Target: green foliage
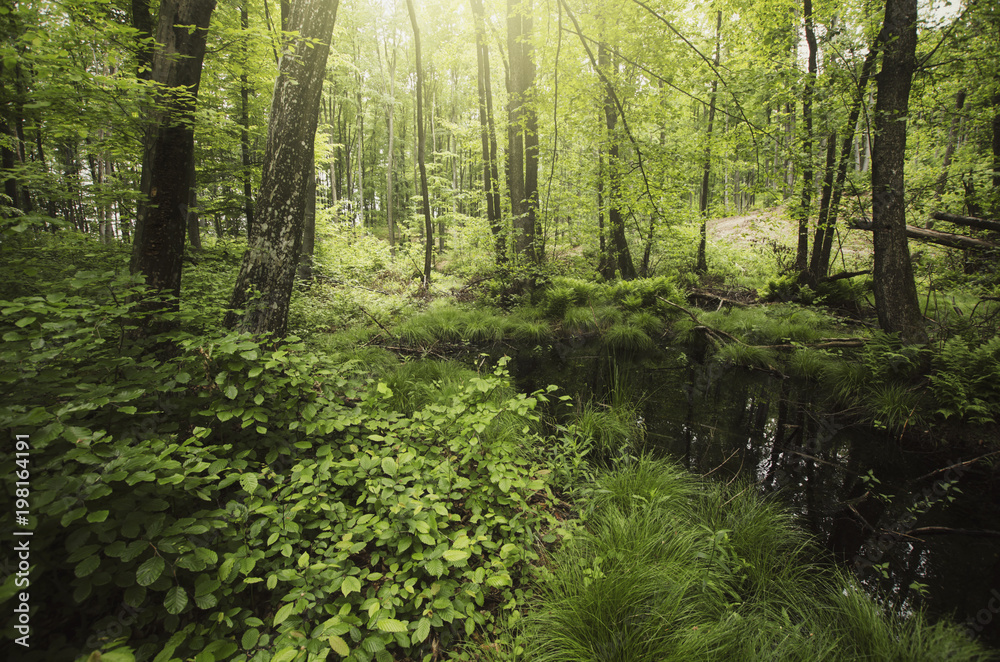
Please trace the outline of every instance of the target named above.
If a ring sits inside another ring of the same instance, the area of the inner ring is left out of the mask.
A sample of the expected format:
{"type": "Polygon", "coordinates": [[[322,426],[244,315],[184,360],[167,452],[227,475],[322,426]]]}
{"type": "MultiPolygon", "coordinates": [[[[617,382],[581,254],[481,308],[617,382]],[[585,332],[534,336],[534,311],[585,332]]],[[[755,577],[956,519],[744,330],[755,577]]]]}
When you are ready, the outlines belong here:
{"type": "Polygon", "coordinates": [[[533,558],[531,536],[546,512],[527,505],[547,499],[546,471],[525,455],[533,444],[534,409],[545,395],[512,395],[502,365],[490,375],[456,374],[449,389],[421,394],[406,415],[398,411],[389,381],[362,381],[373,370],[361,358],[336,370],[295,339],[270,349],[251,337],[219,332],[195,336],[183,331],[171,334],[172,351],[157,358],[130,339],[136,286],[105,273],[79,273],[64,289],[4,302],[0,355],[1,427],[31,434],[33,546],[53,552],[31,572],[33,586],[67,586],[68,591],[43,598],[49,618],[72,617],[82,626],[53,637],[44,659],[69,659],[94,649],[134,651],[138,659],[293,659],[303,651],[323,659],[333,651],[356,661],[425,655],[431,644],[467,634],[520,601],[512,585],[523,564],[533,558]]]}
{"type": "Polygon", "coordinates": [[[654,346],[652,339],[641,328],[626,324],[614,324],[603,333],[602,340],[609,352],[619,355],[634,355],[638,353],[650,351],[654,346]]]}
{"type": "Polygon", "coordinates": [[[933,397],[937,408],[934,413],[945,417],[966,418],[975,423],[983,424],[993,422],[1000,411],[1000,337],[994,337],[982,345],[972,347],[967,341],[956,337],[946,341],[934,355],[934,365],[929,378],[933,397]]]}
{"type": "Polygon", "coordinates": [[[766,347],[748,345],[741,343],[727,343],[719,348],[714,357],[717,361],[728,362],[745,367],[762,368],[772,368],[777,361],[774,351],[766,347]]]}
{"type": "Polygon", "coordinates": [[[763,650],[769,660],[939,659],[984,660],[989,655],[946,622],[930,627],[920,613],[905,619],[886,613],[846,576],[807,561],[814,552],[807,536],[793,525],[790,515],[745,486],[711,484],[692,478],[671,463],[640,459],[603,474],[589,493],[586,525],[555,552],[540,581],[536,599],[522,626],[498,646],[511,652],[502,659],[567,662],[588,659],[639,660],[680,660],[759,659],[763,650]]]}

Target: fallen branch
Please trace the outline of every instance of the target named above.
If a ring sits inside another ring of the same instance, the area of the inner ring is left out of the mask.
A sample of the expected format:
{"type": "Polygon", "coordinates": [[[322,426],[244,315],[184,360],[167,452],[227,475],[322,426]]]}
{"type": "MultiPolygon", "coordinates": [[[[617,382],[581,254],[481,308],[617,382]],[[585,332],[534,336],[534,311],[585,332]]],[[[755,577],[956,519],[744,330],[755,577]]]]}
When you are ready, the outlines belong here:
{"type": "MultiPolygon", "coordinates": [[[[963,250],[993,250],[1000,249],[1000,244],[989,241],[956,234],[948,233],[906,225],[906,236],[918,240],[963,250]]],[[[852,227],[858,229],[869,231],[873,230],[873,224],[860,221],[855,221],[852,227]]]]}
{"type": "Polygon", "coordinates": [[[1000,451],[993,451],[966,461],[961,462],[950,465],[941,469],[936,470],[917,478],[914,482],[917,482],[951,470],[970,465],[981,460],[995,455],[1000,454],[1000,451]]]}
{"type": "Polygon", "coordinates": [[[1000,232],[1000,221],[971,217],[957,215],[943,212],[932,212],[931,218],[948,222],[959,225],[1000,232]]]}
{"type": "Polygon", "coordinates": [[[858,276],[871,274],[873,270],[860,270],[862,271],[848,272],[842,272],[838,274],[821,278],[819,282],[823,283],[852,278],[858,276]]]}

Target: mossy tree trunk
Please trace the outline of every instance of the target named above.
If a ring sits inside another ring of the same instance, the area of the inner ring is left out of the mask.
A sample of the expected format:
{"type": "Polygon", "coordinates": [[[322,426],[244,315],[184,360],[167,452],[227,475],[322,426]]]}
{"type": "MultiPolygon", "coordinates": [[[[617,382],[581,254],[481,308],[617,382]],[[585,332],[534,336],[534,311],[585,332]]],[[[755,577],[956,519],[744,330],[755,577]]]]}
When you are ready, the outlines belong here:
{"type": "Polygon", "coordinates": [[[314,174],[314,141],[327,58],[339,0],[299,0],[291,5],[287,16],[288,30],[298,32],[298,37],[289,42],[281,58],[271,109],[257,214],[257,229],[244,257],[224,323],[227,327],[258,334],[270,332],[279,338],[286,333],[290,298],[302,245],[303,227],[310,191],[310,174],[314,174]]]}
{"type": "Polygon", "coordinates": [[[141,273],[145,278],[146,284],[154,290],[179,296],[194,151],[193,130],[194,115],[210,18],[215,6],[214,0],[163,0],[161,4],[152,67],[152,79],[157,89],[145,136],[140,189],[144,197],[139,206],[130,268],[132,273],[141,273]]]}
{"type": "Polygon", "coordinates": [[[877,77],[877,94],[875,112],[875,138],[872,151],[872,172],[874,259],[873,277],[875,302],[880,328],[889,333],[899,333],[903,341],[909,343],[924,343],[928,339],[922,321],[906,236],[904,164],[905,157],[907,117],[912,76],[916,65],[917,25],[917,0],[887,0],[883,30],[880,36],[883,53],[882,69],[877,77]]]}

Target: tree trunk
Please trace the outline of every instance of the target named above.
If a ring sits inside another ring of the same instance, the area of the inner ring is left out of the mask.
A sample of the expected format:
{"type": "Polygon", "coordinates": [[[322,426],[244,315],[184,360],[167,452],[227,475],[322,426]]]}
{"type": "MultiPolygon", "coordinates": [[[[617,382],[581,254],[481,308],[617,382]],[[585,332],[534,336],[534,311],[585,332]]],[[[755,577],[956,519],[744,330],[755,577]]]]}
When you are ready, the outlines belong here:
{"type": "Polygon", "coordinates": [[[803,92],[802,104],[804,128],[802,151],[803,164],[802,175],[803,181],[799,208],[796,213],[798,220],[798,239],[795,268],[800,273],[807,269],[808,253],[808,227],[811,210],[811,199],[813,186],[812,127],[812,100],[817,68],[817,44],[813,26],[812,0],[803,0],[805,32],[808,49],[808,69],[803,92]]]}
{"type": "Polygon", "coordinates": [[[433,224],[430,212],[429,195],[427,180],[425,158],[425,133],[423,117],[423,74],[421,56],[420,34],[414,7],[413,0],[407,0],[407,5],[414,36],[414,40],[417,78],[416,83],[416,120],[418,135],[418,149],[417,154],[422,200],[422,208],[425,224],[425,248],[423,278],[424,287],[428,288],[430,284],[432,256],[434,247],[433,236],[433,224]]]}
{"type": "Polygon", "coordinates": [[[136,38],[137,46],[136,50],[137,76],[140,80],[151,80],[152,74],[154,52],[153,31],[153,22],[150,10],[150,0],[131,0],[131,19],[132,25],[137,31],[136,38]]]}
{"type": "Polygon", "coordinates": [[[906,138],[906,123],[917,41],[917,0],[887,0],[882,34],[883,66],[877,77],[877,96],[875,112],[875,137],[872,153],[872,173],[874,260],[873,274],[875,303],[880,327],[888,333],[899,333],[903,342],[920,344],[928,340],[922,321],[905,230],[904,169],[906,138]]]}
{"type": "Polygon", "coordinates": [[[188,187],[189,193],[186,208],[186,217],[188,241],[192,250],[201,251],[202,247],[200,236],[199,216],[197,208],[198,203],[197,200],[196,169],[194,160],[192,157],[189,162],[188,181],[188,187]]]}
{"type": "Polygon", "coordinates": [[[483,159],[483,177],[487,208],[487,217],[495,243],[495,260],[498,265],[506,261],[505,239],[502,226],[499,187],[499,172],[496,135],[492,104],[492,95],[488,44],[485,38],[484,11],[481,0],[470,0],[475,22],[477,51],[479,108],[483,159]]]}
{"type": "Polygon", "coordinates": [[[315,166],[307,173],[306,196],[303,223],[302,244],[297,273],[299,280],[310,281],[313,277],[313,259],[315,247],[316,194],[316,181],[315,166]]]}
{"type": "Polygon", "coordinates": [[[339,0],[299,0],[292,5],[288,19],[289,29],[298,33],[298,38],[294,40],[295,54],[285,53],[281,59],[271,107],[267,142],[265,151],[257,221],[259,230],[245,253],[225,320],[226,327],[258,334],[269,332],[280,338],[286,334],[289,303],[300,252],[310,173],[314,173],[314,141],[327,58],[339,0]]]}
{"type": "Polygon", "coordinates": [[[877,47],[873,45],[866,56],[859,76],[854,104],[850,112],[847,124],[847,132],[842,142],[839,165],[830,203],[825,215],[820,220],[817,226],[817,232],[814,242],[812,258],[810,265],[810,273],[814,279],[821,279],[828,274],[834,232],[841,198],[851,157],[850,150],[854,138],[851,132],[857,125],[866,96],[868,83],[878,54],[877,47]]]}
{"type": "Polygon", "coordinates": [[[944,193],[947,184],[949,168],[958,143],[958,128],[960,124],[961,114],[967,94],[964,89],[956,93],[955,104],[955,113],[950,124],[946,147],[942,165],[942,171],[935,188],[935,196],[939,201],[944,193]]]}
{"type": "MultiPolygon", "coordinates": [[[[160,5],[156,50],[153,58],[152,79],[157,85],[156,99],[145,137],[140,191],[145,198],[140,202],[130,267],[132,273],[142,273],[149,288],[179,297],[189,195],[190,171],[193,158],[193,120],[210,18],[215,6],[214,0],[163,0],[160,5]]],[[[177,309],[176,299],[170,307],[177,309]]]]}
{"type": "MultiPolygon", "coordinates": [[[[697,272],[703,274],[707,272],[706,248],[707,244],[707,226],[710,194],[711,152],[711,145],[716,108],[717,78],[713,78],[710,99],[703,168],[699,204],[699,209],[701,217],[701,224],[696,268],[697,272]]],[[[714,66],[718,68],[720,57],[722,11],[717,11],[716,46],[714,58],[714,66]]]]}
{"type": "Polygon", "coordinates": [[[387,228],[389,236],[390,250],[391,255],[395,257],[396,250],[395,241],[395,220],[393,215],[394,209],[393,180],[395,129],[394,125],[395,107],[395,81],[396,59],[397,52],[395,43],[393,43],[391,59],[387,54],[389,66],[389,99],[387,105],[387,124],[388,140],[386,174],[386,198],[387,228]]]}
{"type": "MultiPolygon", "coordinates": [[[[1000,244],[987,240],[908,225],[905,225],[906,236],[914,239],[961,250],[995,250],[1000,248],[1000,244]]],[[[854,227],[862,230],[873,231],[873,225],[860,222],[855,222],[854,227]]]]}
{"type": "Polygon", "coordinates": [[[608,143],[608,215],[610,232],[611,270],[617,269],[621,278],[628,280],[636,278],[636,273],[625,233],[624,220],[621,210],[621,169],[619,161],[620,149],[617,128],[618,112],[613,97],[611,73],[617,73],[617,65],[611,62],[607,48],[602,42],[599,46],[598,55],[598,66],[604,72],[605,86],[604,108],[608,143]]]}
{"type": "MultiPolygon", "coordinates": [[[[252,181],[252,174],[249,137],[249,97],[250,89],[247,72],[249,62],[244,60],[240,76],[241,94],[241,113],[240,117],[241,133],[241,153],[244,206],[248,242],[253,240],[254,223],[252,181]]],[[[241,28],[245,31],[249,30],[248,12],[245,3],[241,8],[241,28]]]]}
{"type": "Polygon", "coordinates": [[[510,90],[510,143],[508,151],[509,185],[513,220],[514,246],[516,253],[534,262],[535,221],[537,204],[537,177],[538,155],[537,117],[530,99],[530,91],[534,83],[535,69],[532,59],[532,33],[531,0],[508,0],[507,5],[510,90]]]}

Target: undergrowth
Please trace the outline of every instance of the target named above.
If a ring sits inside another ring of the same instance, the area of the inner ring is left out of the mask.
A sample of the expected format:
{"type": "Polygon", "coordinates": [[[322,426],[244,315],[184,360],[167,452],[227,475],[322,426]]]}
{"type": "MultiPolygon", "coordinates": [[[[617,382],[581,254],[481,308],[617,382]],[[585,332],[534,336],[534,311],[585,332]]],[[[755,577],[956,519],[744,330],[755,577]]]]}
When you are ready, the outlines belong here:
{"type": "Polygon", "coordinates": [[[794,525],[789,514],[743,485],[726,485],[697,480],[670,462],[642,459],[622,464],[602,476],[587,494],[583,526],[554,554],[542,570],[532,608],[523,622],[496,642],[488,659],[574,662],[580,660],[678,661],[705,660],[986,660],[989,656],[951,623],[929,624],[920,613],[905,620],[886,612],[843,573],[809,560],[815,553],[810,538],[794,525]]]}

